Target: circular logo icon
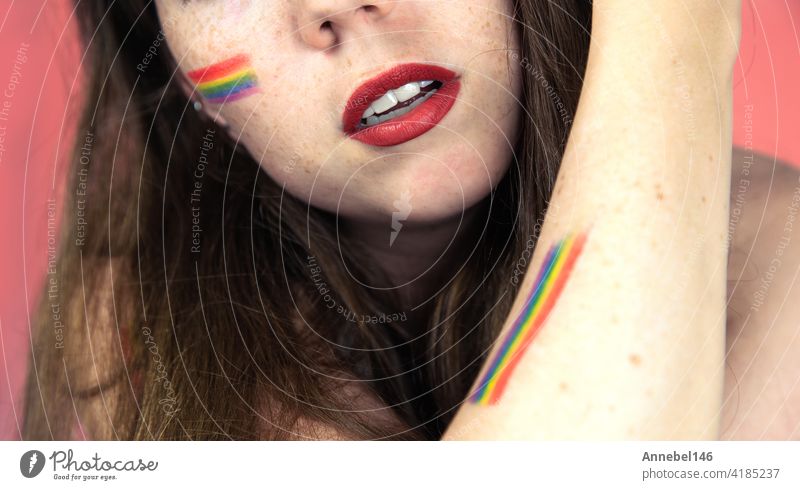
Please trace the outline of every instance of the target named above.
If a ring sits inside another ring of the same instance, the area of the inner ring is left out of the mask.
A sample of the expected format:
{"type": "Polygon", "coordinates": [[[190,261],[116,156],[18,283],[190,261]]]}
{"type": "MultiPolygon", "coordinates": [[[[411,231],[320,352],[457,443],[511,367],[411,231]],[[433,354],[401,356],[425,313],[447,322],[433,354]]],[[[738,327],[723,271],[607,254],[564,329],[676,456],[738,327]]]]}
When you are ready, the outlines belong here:
{"type": "Polygon", "coordinates": [[[32,478],[37,476],[43,469],[45,462],[45,457],[43,453],[37,450],[30,450],[23,454],[20,460],[20,470],[23,476],[27,478],[32,478]]]}

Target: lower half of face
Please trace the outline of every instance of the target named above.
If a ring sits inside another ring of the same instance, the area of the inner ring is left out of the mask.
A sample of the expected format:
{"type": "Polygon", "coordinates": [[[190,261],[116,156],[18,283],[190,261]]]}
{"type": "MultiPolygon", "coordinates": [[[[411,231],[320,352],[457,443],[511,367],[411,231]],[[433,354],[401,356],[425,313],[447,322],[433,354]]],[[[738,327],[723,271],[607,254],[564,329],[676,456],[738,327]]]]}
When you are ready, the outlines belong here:
{"type": "Polygon", "coordinates": [[[331,16],[329,26],[315,24],[300,2],[237,2],[236,12],[216,1],[178,6],[165,0],[159,6],[162,17],[172,19],[167,38],[174,55],[209,107],[227,119],[231,133],[261,165],[266,173],[294,197],[347,219],[381,221],[401,212],[406,223],[429,223],[453,217],[485,198],[509,169],[521,114],[520,69],[510,56],[519,47],[507,0],[391,2],[391,7],[359,10],[331,16]],[[240,70],[239,82],[230,71],[231,65],[240,70]],[[314,28],[329,30],[324,38],[314,28]]]}

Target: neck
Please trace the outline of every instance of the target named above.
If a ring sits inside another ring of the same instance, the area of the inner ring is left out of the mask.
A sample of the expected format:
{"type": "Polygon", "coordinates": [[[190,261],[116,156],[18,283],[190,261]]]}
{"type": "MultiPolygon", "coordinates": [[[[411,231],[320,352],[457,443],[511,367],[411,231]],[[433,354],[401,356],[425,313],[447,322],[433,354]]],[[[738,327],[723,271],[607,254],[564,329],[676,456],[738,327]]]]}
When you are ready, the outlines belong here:
{"type": "Polygon", "coordinates": [[[447,283],[465,262],[474,246],[481,231],[476,232],[476,225],[480,225],[485,212],[485,205],[479,204],[465,211],[463,215],[458,215],[432,223],[400,222],[400,226],[389,217],[385,226],[371,222],[346,222],[342,228],[348,237],[366,250],[371,264],[376,266],[367,269],[377,271],[370,277],[357,279],[372,287],[394,289],[404,306],[414,308],[423,303],[447,283]]]}

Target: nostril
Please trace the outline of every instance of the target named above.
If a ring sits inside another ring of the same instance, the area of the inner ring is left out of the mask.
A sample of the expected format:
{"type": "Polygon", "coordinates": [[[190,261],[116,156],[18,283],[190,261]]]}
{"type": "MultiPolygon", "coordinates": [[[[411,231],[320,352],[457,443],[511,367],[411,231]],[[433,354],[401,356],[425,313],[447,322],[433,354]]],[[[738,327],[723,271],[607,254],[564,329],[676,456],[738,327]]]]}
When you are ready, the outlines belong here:
{"type": "Polygon", "coordinates": [[[325,21],[320,25],[320,29],[321,31],[328,30],[332,31],[333,29],[331,21],[325,21]]]}
{"type": "Polygon", "coordinates": [[[379,8],[374,5],[365,5],[361,7],[365,12],[370,13],[371,13],[377,10],[379,8]]]}

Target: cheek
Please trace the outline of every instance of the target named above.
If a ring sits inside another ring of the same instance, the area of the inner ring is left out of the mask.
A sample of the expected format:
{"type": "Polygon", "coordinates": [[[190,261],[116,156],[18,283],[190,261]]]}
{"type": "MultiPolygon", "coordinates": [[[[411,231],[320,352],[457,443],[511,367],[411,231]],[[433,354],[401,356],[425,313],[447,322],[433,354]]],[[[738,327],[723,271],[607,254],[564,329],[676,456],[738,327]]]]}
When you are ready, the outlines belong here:
{"type": "Polygon", "coordinates": [[[273,7],[265,7],[254,0],[233,0],[195,1],[186,6],[176,0],[156,2],[169,49],[174,59],[178,61],[190,90],[194,88],[196,96],[200,96],[210,112],[221,115],[228,121],[236,120],[243,122],[260,94],[264,94],[271,90],[276,73],[281,73],[280,67],[290,55],[282,44],[277,28],[264,29],[265,25],[274,25],[279,17],[273,7]]]}
{"type": "Polygon", "coordinates": [[[223,0],[223,20],[230,22],[238,22],[242,21],[246,13],[252,6],[252,0],[223,0]]]}
{"type": "Polygon", "coordinates": [[[279,187],[283,187],[291,194],[303,200],[314,198],[314,202],[340,189],[343,181],[347,179],[349,174],[341,169],[345,162],[337,158],[323,145],[318,144],[312,139],[305,136],[303,125],[290,118],[277,132],[270,122],[281,118],[281,115],[267,111],[250,120],[243,132],[240,142],[266,173],[279,187]]]}

